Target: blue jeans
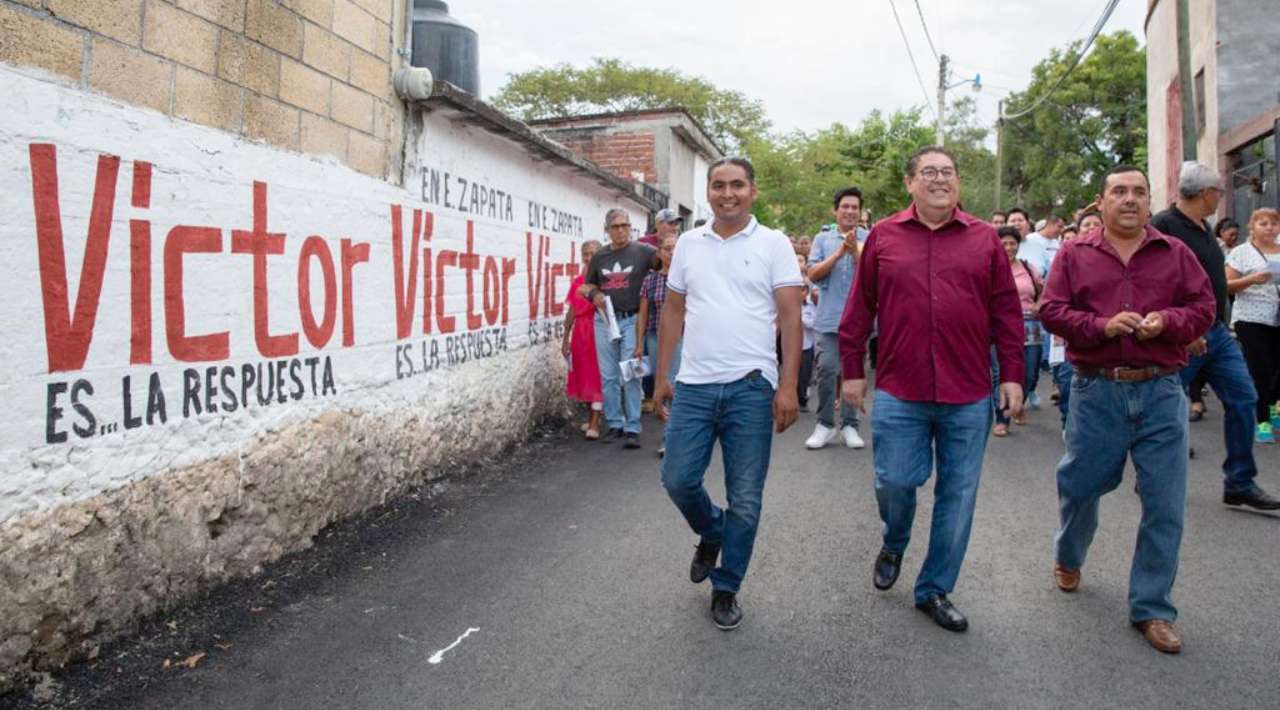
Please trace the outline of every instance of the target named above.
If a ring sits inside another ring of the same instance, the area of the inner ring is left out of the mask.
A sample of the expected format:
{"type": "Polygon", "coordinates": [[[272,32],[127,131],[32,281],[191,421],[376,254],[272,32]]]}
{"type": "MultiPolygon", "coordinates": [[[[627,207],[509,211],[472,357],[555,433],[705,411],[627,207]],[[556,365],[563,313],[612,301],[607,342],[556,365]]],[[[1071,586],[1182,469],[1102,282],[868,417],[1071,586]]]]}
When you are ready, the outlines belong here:
{"type": "MultiPolygon", "coordinates": [[[[1023,385],[1024,400],[1029,398],[1036,388],[1040,363],[1041,345],[1023,345],[1024,364],[1025,368],[1023,385]]],[[[994,347],[991,351],[993,389],[991,404],[996,422],[1007,425],[1010,421],[999,408],[1000,395],[999,386],[1001,382],[999,366],[994,347]]]]}
{"type": "Polygon", "coordinates": [[[1074,368],[1069,362],[1066,361],[1052,365],[1053,382],[1058,386],[1059,392],[1058,408],[1060,412],[1062,425],[1065,430],[1067,424],[1070,400],[1070,392],[1074,374],[1074,368]]]}
{"type": "MultiPolygon", "coordinates": [[[[649,331],[645,336],[645,351],[648,357],[648,364],[652,375],[656,377],[658,366],[658,333],[649,331]]],[[[675,383],[681,360],[682,342],[678,342],[674,351],[668,374],[668,378],[671,383],[675,383]]]]}
{"type": "Polygon", "coordinates": [[[1072,403],[1066,435],[1066,451],[1058,466],[1057,477],[1061,525],[1055,540],[1057,562],[1070,569],[1081,569],[1097,527],[1100,497],[1120,486],[1127,456],[1133,460],[1143,510],[1130,575],[1130,620],[1136,622],[1151,619],[1175,620],[1177,613],[1170,596],[1177,570],[1184,517],[1189,450],[1187,402],[1178,378],[1172,375],[1137,383],[1117,383],[1098,377],[1086,377],[1076,373],[1072,385],[1072,403]]]}
{"type": "Polygon", "coordinates": [[[676,382],[669,423],[665,433],[667,452],[662,465],[663,486],[694,532],[705,542],[722,544],[719,566],[710,573],[713,589],[737,593],[747,570],[757,531],[772,442],[774,388],[758,371],[734,382],[698,385],[676,382]],[[723,509],[712,503],[703,483],[717,438],[720,443],[724,465],[727,508],[723,509]]]}
{"type": "Polygon", "coordinates": [[[606,319],[597,312],[595,320],[595,340],[603,394],[604,415],[609,429],[620,429],[628,433],[641,433],[640,419],[643,390],[641,379],[635,378],[624,384],[621,378],[620,361],[631,358],[636,344],[635,324],[636,318],[634,314],[617,318],[617,323],[621,336],[621,340],[610,340],[606,319]]]}
{"type": "Polygon", "coordinates": [[[1222,401],[1224,409],[1224,436],[1227,455],[1223,465],[1225,490],[1232,492],[1244,492],[1256,488],[1257,468],[1253,453],[1257,393],[1240,348],[1226,327],[1218,321],[1205,336],[1208,348],[1204,355],[1191,357],[1188,366],[1180,372],[1183,387],[1188,387],[1197,374],[1203,370],[1209,383],[1222,401]]]}
{"type": "Polygon", "coordinates": [[[915,601],[922,602],[931,594],[949,594],[954,588],[968,544],[986,442],[991,425],[991,405],[987,398],[965,405],[902,401],[879,388],[875,393],[871,417],[876,494],[883,526],[884,547],[891,552],[904,553],[909,541],[916,508],[916,490],[930,478],[936,449],[937,467],[934,508],[927,554],[914,589],[915,601]]]}

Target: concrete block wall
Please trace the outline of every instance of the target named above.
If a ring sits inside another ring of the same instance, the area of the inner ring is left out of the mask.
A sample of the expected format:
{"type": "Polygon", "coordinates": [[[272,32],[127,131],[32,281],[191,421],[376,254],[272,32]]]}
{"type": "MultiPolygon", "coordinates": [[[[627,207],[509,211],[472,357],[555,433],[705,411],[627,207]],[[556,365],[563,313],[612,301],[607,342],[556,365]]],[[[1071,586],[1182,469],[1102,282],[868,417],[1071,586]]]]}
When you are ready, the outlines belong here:
{"type": "Polygon", "coordinates": [[[291,151],[331,157],[369,176],[399,177],[404,110],[394,95],[390,77],[399,60],[392,49],[403,32],[404,0],[0,0],[0,63],[38,68],[129,104],[227,131],[291,151]]]}

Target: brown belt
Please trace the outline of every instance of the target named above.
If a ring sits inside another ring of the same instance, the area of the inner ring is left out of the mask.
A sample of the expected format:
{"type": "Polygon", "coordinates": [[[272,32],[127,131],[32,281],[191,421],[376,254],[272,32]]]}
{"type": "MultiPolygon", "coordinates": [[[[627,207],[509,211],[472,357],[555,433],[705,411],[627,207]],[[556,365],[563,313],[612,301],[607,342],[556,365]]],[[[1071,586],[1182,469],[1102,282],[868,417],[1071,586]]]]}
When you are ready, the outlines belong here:
{"type": "Polygon", "coordinates": [[[1097,368],[1079,367],[1075,368],[1076,373],[1085,377],[1101,377],[1112,381],[1132,383],[1145,381],[1159,377],[1179,373],[1179,368],[1163,368],[1154,366],[1131,368],[1127,367],[1097,368]]]}

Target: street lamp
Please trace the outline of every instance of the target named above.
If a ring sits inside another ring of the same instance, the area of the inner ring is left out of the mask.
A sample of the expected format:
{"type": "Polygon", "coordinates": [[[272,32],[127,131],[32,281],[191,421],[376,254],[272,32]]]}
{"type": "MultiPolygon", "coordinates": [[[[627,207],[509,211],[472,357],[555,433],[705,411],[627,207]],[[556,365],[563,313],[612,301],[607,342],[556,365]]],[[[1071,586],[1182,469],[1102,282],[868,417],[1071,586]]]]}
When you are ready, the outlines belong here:
{"type": "Polygon", "coordinates": [[[938,105],[936,124],[936,138],[938,146],[943,146],[945,142],[945,131],[944,127],[946,98],[946,91],[971,82],[974,93],[982,91],[981,75],[976,73],[974,77],[960,80],[953,83],[948,83],[949,71],[949,57],[944,54],[940,57],[939,66],[938,105]]]}

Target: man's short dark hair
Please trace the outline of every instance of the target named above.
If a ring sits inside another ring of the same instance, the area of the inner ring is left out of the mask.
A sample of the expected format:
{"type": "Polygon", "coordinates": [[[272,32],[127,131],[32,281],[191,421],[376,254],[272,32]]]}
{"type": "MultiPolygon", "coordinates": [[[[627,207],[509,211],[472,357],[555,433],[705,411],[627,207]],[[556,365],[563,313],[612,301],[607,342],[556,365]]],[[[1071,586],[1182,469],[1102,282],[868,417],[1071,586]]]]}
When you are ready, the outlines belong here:
{"type": "Polygon", "coordinates": [[[996,210],[991,213],[991,217],[994,217],[998,216],[1003,218],[1007,218],[1008,214],[1002,211],[996,210]]]}
{"type": "Polygon", "coordinates": [[[1013,238],[1020,243],[1023,241],[1023,237],[1020,231],[1016,227],[1006,226],[997,227],[997,236],[1002,239],[1008,237],[1013,238]]]}
{"type": "Polygon", "coordinates": [[[856,197],[858,200],[858,205],[860,212],[863,204],[863,195],[861,190],[854,186],[849,186],[838,190],[834,193],[833,200],[833,209],[838,209],[843,199],[847,197],[856,197]]]}
{"type": "Polygon", "coordinates": [[[1102,177],[1099,184],[1099,195],[1105,195],[1108,179],[1114,175],[1135,172],[1142,174],[1149,189],[1150,181],[1145,171],[1141,168],[1133,165],[1125,164],[1119,164],[1109,169],[1102,177]]]}
{"type": "Polygon", "coordinates": [[[940,154],[946,156],[951,162],[958,175],[959,172],[959,166],[954,156],[948,150],[941,146],[932,145],[921,148],[911,155],[906,164],[906,175],[911,177],[915,175],[920,159],[924,156],[930,154],[940,154]]]}
{"type": "Polygon", "coordinates": [[[719,159],[710,164],[707,171],[707,179],[709,183],[713,172],[718,168],[727,165],[732,165],[742,168],[745,172],[750,183],[755,184],[755,171],[751,162],[745,157],[733,156],[719,159]]]}
{"type": "Polygon", "coordinates": [[[1029,213],[1024,209],[1020,207],[1013,207],[1015,208],[1010,208],[1006,214],[1006,218],[1010,218],[1016,213],[1021,214],[1028,223],[1031,223],[1031,219],[1029,213]]]}

